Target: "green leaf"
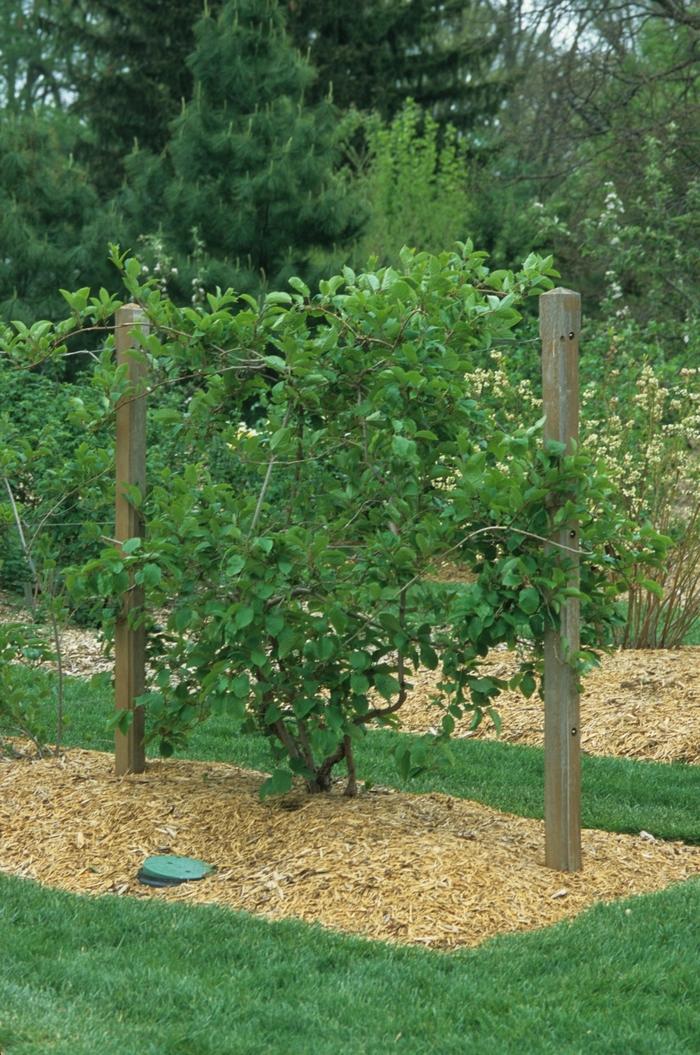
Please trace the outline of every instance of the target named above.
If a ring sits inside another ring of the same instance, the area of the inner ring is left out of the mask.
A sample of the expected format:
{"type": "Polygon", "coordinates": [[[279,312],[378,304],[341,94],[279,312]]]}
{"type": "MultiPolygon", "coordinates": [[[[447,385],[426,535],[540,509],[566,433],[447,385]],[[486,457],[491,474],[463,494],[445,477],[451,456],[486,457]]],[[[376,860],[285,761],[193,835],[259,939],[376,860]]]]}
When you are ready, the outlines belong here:
{"type": "Polygon", "coordinates": [[[243,606],[239,608],[234,617],[234,624],[237,628],[242,629],[250,625],[254,618],[255,614],[254,608],[250,606],[243,606]]]}
{"type": "Polygon", "coordinates": [[[501,572],[501,576],[503,584],[510,587],[517,586],[522,580],[522,574],[520,570],[520,558],[516,557],[508,560],[502,565],[501,572]]]}
{"type": "Polygon", "coordinates": [[[265,710],[263,718],[265,724],[269,726],[272,725],[282,718],[283,712],[277,703],[270,703],[265,710]]]}
{"type": "Polygon", "coordinates": [[[533,614],[539,608],[540,602],[540,596],[538,591],[530,586],[521,590],[519,594],[518,601],[519,609],[529,615],[533,614]]]}
{"type": "Polygon", "coordinates": [[[276,769],[268,779],[264,781],[259,790],[259,795],[262,800],[273,795],[285,794],[291,790],[293,783],[292,773],[287,769],[276,769]]]}
{"type": "Polygon", "coordinates": [[[292,297],[288,293],[281,291],[274,291],[266,294],[264,301],[265,306],[272,305],[282,305],[286,306],[292,304],[292,297]]]}
{"type": "Polygon", "coordinates": [[[502,721],[499,713],[496,709],[492,707],[488,707],[486,713],[488,714],[492,721],[496,730],[496,734],[500,736],[502,728],[502,721]]]}
{"type": "Polygon", "coordinates": [[[172,424],[177,425],[182,422],[182,415],[181,411],[170,408],[162,408],[153,412],[154,420],[163,425],[167,425],[172,424]]]}
{"type": "Polygon", "coordinates": [[[392,439],[392,450],[394,454],[401,458],[408,458],[415,455],[416,445],[412,440],[400,435],[395,435],[392,439]]]}
{"type": "Polygon", "coordinates": [[[277,637],[285,625],[284,616],[280,613],[276,612],[268,615],[266,621],[266,629],[269,634],[274,637],[277,637]]]}
{"type": "Polygon", "coordinates": [[[309,287],[297,276],[292,276],[288,281],[291,287],[308,299],[311,295],[309,287]]]}
{"type": "Polygon", "coordinates": [[[395,758],[397,770],[401,779],[405,781],[409,778],[411,771],[411,755],[410,748],[402,746],[395,750],[395,758]]]}
{"type": "Polygon", "coordinates": [[[318,700],[308,697],[302,697],[294,700],[292,708],[296,717],[300,719],[304,719],[314,710],[317,705],[318,700]]]}
{"type": "Polygon", "coordinates": [[[524,696],[529,699],[534,693],[537,687],[535,678],[532,673],[526,672],[522,677],[520,684],[520,688],[524,696]]]}
{"type": "Polygon", "coordinates": [[[370,685],[369,679],[365,675],[359,674],[355,674],[351,676],[350,683],[353,693],[360,695],[366,694],[369,691],[370,685]]]}
{"type": "Polygon", "coordinates": [[[190,607],[183,607],[176,611],[173,618],[173,623],[176,630],[180,632],[186,629],[190,624],[194,613],[190,607]]]}
{"type": "Polygon", "coordinates": [[[123,734],[126,735],[134,720],[134,710],[130,708],[126,709],[119,709],[109,719],[108,724],[118,730],[123,734]]]}
{"type": "Polygon", "coordinates": [[[483,710],[479,707],[475,707],[472,718],[469,725],[469,731],[475,731],[479,726],[483,718],[483,710]]]}
{"type": "Polygon", "coordinates": [[[279,634],[277,639],[278,643],[278,655],[279,659],[283,659],[287,657],[294,648],[297,641],[297,636],[294,630],[286,626],[279,634]]]}
{"type": "Polygon", "coordinates": [[[135,484],[123,483],[121,486],[121,493],[134,508],[138,510],[142,509],[143,496],[139,487],[135,484]]]}
{"type": "Polygon", "coordinates": [[[433,647],[427,644],[421,643],[420,647],[421,663],[428,669],[433,670],[437,669],[439,662],[439,658],[437,653],[433,647]]]}
{"type": "Polygon", "coordinates": [[[154,691],[149,691],[137,697],[134,702],[136,706],[148,708],[151,712],[151,717],[154,714],[162,713],[164,709],[164,697],[162,693],[154,691]]]}
{"type": "Polygon", "coordinates": [[[266,355],[264,358],[267,365],[270,366],[279,371],[284,371],[287,369],[287,365],[284,359],[279,356],[273,355],[266,355]]]}
{"type": "Polygon", "coordinates": [[[374,677],[374,683],[377,690],[384,699],[391,700],[399,692],[400,688],[398,681],[395,677],[377,672],[374,677]]]}
{"type": "Polygon", "coordinates": [[[349,621],[347,616],[340,605],[335,605],[328,611],[328,618],[335,631],[340,635],[344,634],[349,621]]]}
{"type": "Polygon", "coordinates": [[[226,573],[230,576],[235,576],[242,570],[246,562],[244,557],[240,554],[236,554],[229,560],[226,566],[226,573]]]}
{"type": "Polygon", "coordinates": [[[247,697],[250,692],[250,682],[249,677],[246,673],[239,675],[233,679],[231,685],[234,695],[241,699],[247,697]]]}
{"type": "Polygon", "coordinates": [[[451,714],[445,714],[442,718],[441,725],[443,734],[447,736],[451,735],[455,727],[455,721],[451,714]]]}
{"type": "Polygon", "coordinates": [[[496,683],[490,678],[469,677],[467,680],[470,690],[479,695],[492,695],[494,690],[496,687],[496,683]]]}
{"type": "Polygon", "coordinates": [[[161,581],[162,575],[160,567],[158,565],[151,563],[146,563],[143,568],[142,577],[144,585],[148,587],[153,587],[158,585],[161,581]]]}
{"type": "Polygon", "coordinates": [[[270,444],[269,445],[271,450],[275,450],[290,434],[290,430],[288,426],[283,426],[274,432],[270,440],[270,444]]]}
{"type": "Polygon", "coordinates": [[[318,642],[318,654],[320,659],[325,661],[329,659],[335,654],[336,646],[333,638],[329,637],[323,637],[318,642]]]}

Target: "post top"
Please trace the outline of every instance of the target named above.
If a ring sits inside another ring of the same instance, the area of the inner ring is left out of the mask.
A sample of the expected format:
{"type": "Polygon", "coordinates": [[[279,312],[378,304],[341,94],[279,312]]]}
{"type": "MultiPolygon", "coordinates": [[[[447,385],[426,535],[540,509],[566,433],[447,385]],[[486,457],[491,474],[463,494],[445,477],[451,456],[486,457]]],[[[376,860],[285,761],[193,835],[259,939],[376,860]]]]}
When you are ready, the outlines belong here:
{"type": "Polygon", "coordinates": [[[542,297],[547,297],[555,295],[566,295],[580,298],[580,293],[565,287],[558,286],[541,294],[542,297]]]}

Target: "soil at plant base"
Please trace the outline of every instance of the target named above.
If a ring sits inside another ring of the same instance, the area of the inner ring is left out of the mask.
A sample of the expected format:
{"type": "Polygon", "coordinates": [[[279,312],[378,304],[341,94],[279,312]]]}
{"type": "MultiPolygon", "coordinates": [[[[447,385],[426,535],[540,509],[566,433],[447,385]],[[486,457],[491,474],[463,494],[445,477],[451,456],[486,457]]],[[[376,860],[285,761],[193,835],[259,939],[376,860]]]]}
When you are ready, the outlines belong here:
{"type": "Polygon", "coordinates": [[[543,823],[506,814],[475,803],[439,794],[411,795],[377,788],[349,800],[338,792],[316,797],[297,789],[285,797],[261,802],[257,796],[262,775],[222,764],[169,760],[149,763],[145,774],[115,778],[111,755],[73,749],[60,758],[0,760],[0,870],[78,893],[126,895],[183,902],[216,903],[274,918],[292,917],[375,939],[448,949],[475,945],[499,933],[531,930],[571,917],[597,901],[653,891],[700,873],[700,847],[592,830],[583,831],[584,871],[572,874],[554,872],[543,865],[543,823]],[[135,877],[146,856],[171,853],[199,858],[217,867],[214,876],[160,891],[140,884],[135,877]]]}
{"type": "MultiPolygon", "coordinates": [[[[587,753],[671,762],[700,763],[700,647],[688,647],[675,650],[623,650],[602,658],[601,667],[590,672],[585,679],[581,707],[582,748],[587,753]]],[[[539,746],[543,745],[544,715],[542,700],[536,695],[527,701],[521,694],[505,691],[495,703],[502,722],[500,738],[508,742],[539,746]]],[[[113,661],[106,656],[99,636],[94,632],[70,627],[62,630],[63,665],[67,675],[87,677],[98,671],[111,671],[113,661]]],[[[413,688],[398,716],[404,731],[425,732],[438,728],[442,712],[433,702],[439,678],[437,673],[422,669],[411,678],[413,688]]],[[[484,665],[484,672],[506,679],[516,670],[518,658],[510,652],[494,651],[484,665]]],[[[499,734],[488,716],[474,733],[469,730],[470,715],[456,724],[455,737],[496,738],[499,734]]],[[[11,606],[8,597],[0,600],[0,621],[27,620],[27,612],[11,606]]],[[[454,581],[459,571],[448,565],[443,574],[454,581]]]]}

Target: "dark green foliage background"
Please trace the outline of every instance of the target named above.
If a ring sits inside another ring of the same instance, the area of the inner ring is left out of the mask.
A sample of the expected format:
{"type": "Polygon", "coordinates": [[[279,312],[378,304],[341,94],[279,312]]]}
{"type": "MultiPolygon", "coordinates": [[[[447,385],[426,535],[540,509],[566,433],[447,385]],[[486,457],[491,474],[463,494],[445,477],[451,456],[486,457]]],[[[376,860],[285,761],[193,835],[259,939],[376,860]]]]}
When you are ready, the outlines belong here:
{"type": "MultiPolygon", "coordinates": [[[[552,251],[567,284],[582,291],[588,318],[602,318],[613,331],[624,322],[622,306],[664,346],[663,357],[693,359],[683,337],[697,332],[700,99],[696,47],[700,24],[691,4],[585,4],[576,0],[566,9],[550,0],[530,12],[507,0],[385,0],[327,4],[309,0],[219,0],[204,5],[188,0],[162,5],[2,0],[0,10],[0,318],[31,320],[55,316],[57,288],[117,287],[118,277],[106,262],[108,240],[141,252],[144,238],[158,240],[169,292],[187,301],[202,286],[233,285],[253,292],[276,287],[294,272],[309,282],[355,256],[396,211],[390,192],[368,199],[368,180],[379,164],[363,124],[369,117],[390,124],[411,98],[447,137],[449,123],[458,134],[463,184],[455,198],[452,224],[439,202],[435,232],[429,222],[410,231],[417,248],[439,249],[434,240],[453,230],[493,253],[500,266],[515,267],[531,250],[552,251]],[[622,233],[599,226],[612,188],[623,206],[622,233]],[[610,302],[612,283],[620,283],[622,300],[610,302]]],[[[396,175],[396,195],[408,185],[405,172],[396,175]]]]}

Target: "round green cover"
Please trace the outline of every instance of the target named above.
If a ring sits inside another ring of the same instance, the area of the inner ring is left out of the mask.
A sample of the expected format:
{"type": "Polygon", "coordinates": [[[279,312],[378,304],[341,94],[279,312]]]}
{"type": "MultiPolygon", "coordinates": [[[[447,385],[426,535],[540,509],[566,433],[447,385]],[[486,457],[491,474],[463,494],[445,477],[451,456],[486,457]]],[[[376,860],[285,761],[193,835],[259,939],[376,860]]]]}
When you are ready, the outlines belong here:
{"type": "Polygon", "coordinates": [[[174,882],[184,882],[190,880],[200,880],[214,871],[214,867],[200,860],[188,857],[175,855],[160,855],[148,857],[145,861],[141,870],[144,876],[174,882]]]}

